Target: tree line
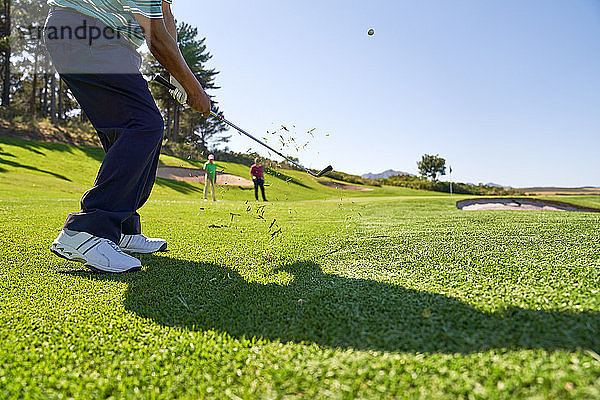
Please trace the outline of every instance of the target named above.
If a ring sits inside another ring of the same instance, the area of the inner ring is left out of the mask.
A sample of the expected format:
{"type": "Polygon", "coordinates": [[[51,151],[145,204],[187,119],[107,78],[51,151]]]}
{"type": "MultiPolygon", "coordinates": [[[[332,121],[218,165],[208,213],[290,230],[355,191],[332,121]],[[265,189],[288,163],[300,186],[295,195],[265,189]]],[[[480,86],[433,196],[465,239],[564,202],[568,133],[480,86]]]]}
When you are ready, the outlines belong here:
{"type": "MultiPolygon", "coordinates": [[[[69,90],[57,73],[43,43],[43,25],[48,12],[48,5],[38,0],[0,0],[0,64],[1,100],[4,118],[17,118],[21,120],[31,120],[46,119],[56,126],[70,122],[86,122],[86,116],[69,90]]],[[[230,138],[224,134],[228,127],[215,117],[206,119],[190,109],[186,109],[172,98],[166,89],[156,84],[150,84],[150,88],[165,121],[165,140],[175,143],[189,143],[202,152],[206,151],[212,146],[227,142],[230,138]]],[[[191,69],[205,89],[209,92],[219,88],[214,81],[219,71],[207,67],[207,63],[212,57],[206,46],[205,39],[200,37],[197,28],[183,22],[178,22],[178,43],[183,55],[191,69]]],[[[167,71],[148,53],[144,53],[142,71],[148,78],[158,74],[168,77],[167,71]]],[[[218,105],[213,101],[213,109],[218,112],[218,105]]]]}

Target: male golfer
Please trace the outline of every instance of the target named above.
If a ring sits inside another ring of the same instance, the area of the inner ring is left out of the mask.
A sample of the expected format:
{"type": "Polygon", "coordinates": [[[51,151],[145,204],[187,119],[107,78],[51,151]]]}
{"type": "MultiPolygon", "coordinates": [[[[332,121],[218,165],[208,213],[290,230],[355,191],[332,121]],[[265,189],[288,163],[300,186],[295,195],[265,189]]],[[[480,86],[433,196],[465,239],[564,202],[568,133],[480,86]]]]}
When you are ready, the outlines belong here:
{"type": "Polygon", "coordinates": [[[139,69],[142,61],[136,49],[146,41],[152,54],[172,74],[172,81],[178,88],[175,95],[206,116],[210,113],[210,100],[182,57],[176,41],[176,27],[170,7],[171,0],[49,0],[50,9],[44,32],[45,43],[55,66],[95,128],[106,153],[93,187],[82,198],[80,212],[69,215],[62,231],[52,244],[51,251],[61,257],[84,263],[93,270],[116,273],[141,269],[141,261],[123,252],[138,253],[149,253],[166,250],[166,240],[150,239],[141,234],[140,218],[137,211],[147,200],[153,187],[163,135],[164,123],[139,69]]]}
{"type": "Polygon", "coordinates": [[[254,185],[254,189],[255,197],[256,201],[259,201],[258,193],[258,189],[260,186],[263,201],[267,201],[265,196],[264,183],[264,177],[263,168],[260,163],[258,158],[254,158],[254,163],[251,167],[250,172],[254,185]]]}
{"type": "Polygon", "coordinates": [[[216,179],[216,174],[217,166],[214,162],[214,155],[210,154],[208,157],[208,161],[204,164],[203,168],[205,171],[205,180],[204,193],[203,191],[204,196],[204,200],[207,201],[207,197],[209,186],[212,188],[212,197],[213,201],[216,201],[215,191],[216,179]]]}

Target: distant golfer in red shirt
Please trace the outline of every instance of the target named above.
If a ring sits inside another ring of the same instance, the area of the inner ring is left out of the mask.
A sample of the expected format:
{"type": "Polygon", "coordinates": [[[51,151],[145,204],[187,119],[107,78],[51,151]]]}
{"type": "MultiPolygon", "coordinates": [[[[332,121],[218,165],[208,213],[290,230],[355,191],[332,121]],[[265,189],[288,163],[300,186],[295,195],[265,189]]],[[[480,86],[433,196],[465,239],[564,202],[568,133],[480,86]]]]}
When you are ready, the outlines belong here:
{"type": "Polygon", "coordinates": [[[257,202],[259,200],[258,195],[258,188],[260,187],[262,195],[263,201],[267,201],[265,196],[264,185],[264,178],[263,167],[261,166],[258,158],[255,158],[254,163],[251,167],[250,172],[254,185],[255,198],[257,202]]]}

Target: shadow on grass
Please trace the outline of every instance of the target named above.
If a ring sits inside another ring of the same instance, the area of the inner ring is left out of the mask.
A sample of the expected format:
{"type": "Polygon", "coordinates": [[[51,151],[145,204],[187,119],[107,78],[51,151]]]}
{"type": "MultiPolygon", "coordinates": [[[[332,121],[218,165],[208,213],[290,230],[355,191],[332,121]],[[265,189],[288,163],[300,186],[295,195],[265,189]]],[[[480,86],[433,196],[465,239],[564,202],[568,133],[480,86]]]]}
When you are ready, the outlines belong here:
{"type": "MultiPolygon", "coordinates": [[[[486,313],[451,297],[369,280],[348,278],[323,273],[319,265],[311,262],[299,262],[283,265],[273,271],[289,274],[293,280],[287,285],[250,283],[232,269],[213,264],[180,260],[165,256],[143,256],[142,261],[148,268],[143,272],[121,275],[90,275],[97,280],[129,283],[124,302],[126,309],[162,325],[193,330],[215,330],[239,338],[261,337],[284,342],[305,342],[333,348],[386,351],[469,353],[495,349],[590,349],[600,352],[600,314],[596,312],[543,311],[510,307],[500,312],[486,313]]],[[[72,273],[89,279],[90,274],[83,272],[72,273]]]]}
{"type": "Polygon", "coordinates": [[[36,147],[40,148],[42,146],[37,146],[38,142],[30,142],[20,141],[20,140],[16,143],[12,143],[24,149],[34,153],[38,155],[46,156],[46,154],[36,148],[36,147]]]}
{"type": "MultiPolygon", "coordinates": [[[[66,181],[71,181],[70,179],[62,175],[52,172],[40,169],[36,167],[31,166],[12,161],[7,160],[0,158],[0,164],[7,165],[15,168],[19,168],[28,170],[33,171],[44,173],[66,181]]],[[[0,169],[0,172],[6,172],[6,169],[0,169]]]]}
{"type": "MultiPolygon", "coordinates": [[[[47,155],[42,150],[48,150],[72,153],[75,148],[95,160],[101,162],[105,156],[105,152],[102,148],[75,146],[57,143],[33,141],[28,141],[4,137],[0,137],[0,144],[5,144],[17,146],[40,155],[47,155]]],[[[186,182],[175,181],[157,178],[155,183],[158,185],[168,187],[183,194],[202,193],[202,190],[186,182]]],[[[0,153],[0,164],[5,164],[17,168],[22,168],[48,174],[67,181],[71,180],[64,176],[32,166],[22,164],[15,162],[2,159],[1,156],[5,156],[16,157],[9,153],[0,153]]],[[[8,171],[0,167],[0,173],[8,171]]]]}
{"type": "Polygon", "coordinates": [[[155,185],[167,187],[181,193],[186,194],[199,193],[203,193],[203,190],[184,181],[178,181],[167,179],[160,178],[156,178],[155,185]]]}
{"type": "Polygon", "coordinates": [[[26,140],[16,139],[4,137],[0,137],[0,143],[10,145],[17,146],[28,151],[30,151],[38,155],[47,156],[42,150],[47,150],[72,153],[74,148],[85,153],[88,157],[101,162],[105,154],[102,148],[78,146],[70,145],[59,143],[26,140]]]}

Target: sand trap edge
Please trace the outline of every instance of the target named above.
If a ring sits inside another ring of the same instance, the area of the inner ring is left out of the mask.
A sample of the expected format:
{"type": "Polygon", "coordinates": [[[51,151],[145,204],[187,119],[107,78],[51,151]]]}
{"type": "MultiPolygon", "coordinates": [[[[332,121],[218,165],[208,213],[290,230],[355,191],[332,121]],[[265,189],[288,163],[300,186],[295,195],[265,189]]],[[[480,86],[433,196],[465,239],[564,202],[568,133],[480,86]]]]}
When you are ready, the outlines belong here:
{"type": "MultiPolygon", "coordinates": [[[[461,210],[470,205],[498,204],[499,203],[504,204],[515,203],[521,205],[528,205],[540,207],[546,206],[555,208],[559,211],[586,212],[600,213],[600,209],[586,207],[564,202],[551,200],[544,200],[532,198],[481,198],[461,200],[456,203],[456,207],[461,210]]],[[[518,208],[508,208],[505,210],[518,210],[518,208]]],[[[523,210],[528,210],[524,208],[523,210]]]]}

